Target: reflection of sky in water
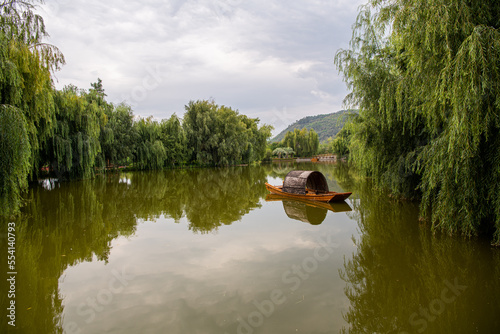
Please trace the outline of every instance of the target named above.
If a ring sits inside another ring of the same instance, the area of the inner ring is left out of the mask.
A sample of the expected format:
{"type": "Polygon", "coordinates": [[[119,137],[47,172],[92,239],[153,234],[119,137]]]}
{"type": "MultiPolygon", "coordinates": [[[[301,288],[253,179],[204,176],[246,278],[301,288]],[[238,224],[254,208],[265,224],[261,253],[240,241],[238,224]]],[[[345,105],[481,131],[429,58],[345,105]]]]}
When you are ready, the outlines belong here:
{"type": "Polygon", "coordinates": [[[48,190],[52,190],[56,188],[56,187],[60,187],[60,184],[58,179],[56,178],[45,178],[47,179],[43,179],[39,180],[39,184],[43,189],[48,190]]]}
{"type": "Polygon", "coordinates": [[[300,164],[300,170],[317,168],[325,174],[332,189],[337,184],[354,193],[345,204],[351,211],[343,212],[341,208],[328,208],[319,219],[299,201],[293,204],[270,197],[263,183],[280,184],[286,173],[286,165],[220,169],[188,169],[146,173],[114,173],[89,180],[59,183],[56,179],[43,181],[50,191],[41,186],[30,188],[28,204],[17,222],[18,292],[16,299],[20,331],[28,333],[53,333],[63,329],[65,333],[301,333],[338,333],[344,326],[348,333],[415,333],[427,326],[426,333],[497,333],[500,289],[498,283],[500,254],[486,242],[437,235],[418,221],[418,204],[394,200],[372,189],[370,183],[354,181],[345,165],[300,164]],[[422,307],[438,306],[447,281],[468,287],[433,321],[423,322],[422,307]],[[318,243],[330,237],[330,253],[318,243]]]}
{"type": "MultiPolygon", "coordinates": [[[[350,237],[357,234],[355,221],[350,220],[346,214],[329,212],[323,224],[315,226],[288,218],[281,202],[266,202],[262,199],[262,208],[254,210],[229,226],[222,226],[215,232],[207,234],[196,234],[189,230],[186,217],[176,224],[173,220],[162,217],[154,222],[147,221],[139,224],[135,235],[129,238],[119,237],[113,241],[108,263],[101,262],[83,263],[67,269],[60,279],[60,292],[64,297],[64,328],[68,333],[77,328],[84,333],[230,333],[244,332],[237,318],[247,319],[259,309],[254,305],[270,299],[272,291],[282,291],[285,302],[275,306],[269,317],[262,317],[263,324],[254,331],[259,333],[336,332],[346,325],[341,313],[349,303],[343,291],[345,284],[339,277],[337,269],[342,268],[345,254],[348,258],[355,251],[350,237]],[[321,253],[326,259],[317,263],[317,268],[310,267],[310,273],[304,272],[302,265],[311,264],[316,248],[321,248],[318,239],[328,237],[338,248],[331,254],[321,253]],[[124,279],[125,285],[121,285],[116,277],[118,272],[130,277],[124,279]],[[292,266],[302,268],[300,275],[292,271],[292,266]]],[[[278,183],[279,179],[268,178],[271,183],[278,183]]],[[[250,321],[259,321],[258,317],[250,321]]]]}
{"type": "Polygon", "coordinates": [[[119,183],[123,183],[129,185],[131,185],[132,181],[133,180],[129,177],[125,176],[121,177],[120,176],[119,183]]]}

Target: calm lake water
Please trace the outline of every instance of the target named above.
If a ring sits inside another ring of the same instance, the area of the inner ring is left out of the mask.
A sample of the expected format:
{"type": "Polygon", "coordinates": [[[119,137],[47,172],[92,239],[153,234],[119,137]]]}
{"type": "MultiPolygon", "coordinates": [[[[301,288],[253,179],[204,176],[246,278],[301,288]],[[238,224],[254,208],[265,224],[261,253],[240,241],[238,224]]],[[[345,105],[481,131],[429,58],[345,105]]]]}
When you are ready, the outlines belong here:
{"type": "MultiPolygon", "coordinates": [[[[498,333],[500,328],[500,250],[491,248],[487,240],[467,240],[432,234],[429,227],[418,221],[418,205],[394,200],[371,189],[369,182],[358,178],[343,164],[302,164],[214,169],[192,169],[142,173],[122,173],[79,182],[61,183],[49,179],[30,190],[23,217],[16,221],[16,331],[6,324],[6,316],[2,315],[2,328],[17,333],[270,333],[498,333]],[[268,200],[264,183],[279,184],[291,169],[320,170],[327,177],[331,190],[354,192],[345,203],[325,209],[292,201],[268,200]]],[[[2,254],[7,254],[7,238],[4,230],[1,246],[2,254]]],[[[7,305],[6,293],[2,293],[2,305],[7,305]]]]}

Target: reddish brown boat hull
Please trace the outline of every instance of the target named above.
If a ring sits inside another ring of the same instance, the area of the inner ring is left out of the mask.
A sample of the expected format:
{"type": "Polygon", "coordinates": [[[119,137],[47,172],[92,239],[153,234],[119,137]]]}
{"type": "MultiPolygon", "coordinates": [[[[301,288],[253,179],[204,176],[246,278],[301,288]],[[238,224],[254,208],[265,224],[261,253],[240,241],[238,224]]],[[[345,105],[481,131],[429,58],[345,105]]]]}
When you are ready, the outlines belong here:
{"type": "Polygon", "coordinates": [[[267,183],[266,184],[266,188],[272,193],[278,194],[284,196],[292,198],[308,200],[324,202],[334,202],[343,201],[349,197],[353,193],[349,192],[342,193],[334,192],[330,192],[322,194],[315,194],[311,193],[303,194],[295,194],[291,193],[283,192],[281,186],[273,186],[267,183]]]}

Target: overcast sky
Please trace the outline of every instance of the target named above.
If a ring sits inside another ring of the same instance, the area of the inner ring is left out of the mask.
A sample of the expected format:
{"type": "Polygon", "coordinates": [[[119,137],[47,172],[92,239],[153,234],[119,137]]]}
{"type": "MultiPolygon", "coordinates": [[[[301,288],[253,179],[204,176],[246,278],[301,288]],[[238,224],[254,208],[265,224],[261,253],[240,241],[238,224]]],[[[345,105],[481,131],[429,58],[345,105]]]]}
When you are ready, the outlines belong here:
{"type": "Polygon", "coordinates": [[[114,0],[47,0],[40,10],[50,35],[48,42],[58,46],[65,56],[67,64],[55,76],[57,89],[71,83],[86,90],[101,77],[109,101],[115,103],[125,101],[133,106],[134,114],[145,117],[152,115],[157,119],[167,118],[174,113],[182,117],[185,105],[191,100],[214,99],[217,104],[230,106],[251,117],[259,117],[261,122],[274,125],[276,134],[294,121],[306,116],[335,112],[342,109],[342,100],[348,92],[332,61],[338,48],[348,48],[352,27],[359,7],[365,0],[136,0],[122,1],[114,0]]]}

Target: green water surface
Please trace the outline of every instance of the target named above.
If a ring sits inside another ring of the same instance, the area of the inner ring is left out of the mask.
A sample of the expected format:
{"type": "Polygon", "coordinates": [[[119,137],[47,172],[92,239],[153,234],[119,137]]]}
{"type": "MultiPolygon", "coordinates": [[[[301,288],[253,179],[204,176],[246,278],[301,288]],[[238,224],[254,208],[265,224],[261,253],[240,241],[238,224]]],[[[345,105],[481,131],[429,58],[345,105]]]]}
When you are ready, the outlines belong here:
{"type": "MultiPolygon", "coordinates": [[[[489,246],[488,240],[455,238],[432,234],[429,227],[418,221],[418,204],[398,201],[372,190],[368,180],[359,179],[343,164],[302,164],[212,169],[193,169],[113,174],[86,181],[61,183],[49,179],[30,189],[22,217],[16,220],[16,246],[15,327],[8,325],[8,292],[2,293],[2,332],[23,333],[270,333],[498,333],[500,328],[500,251],[489,246]],[[293,169],[320,170],[327,177],[331,190],[354,192],[346,202],[326,208],[295,201],[269,200],[264,183],[280,184],[286,173],[293,169]]],[[[7,225],[5,221],[1,245],[2,255],[7,253],[7,225]]],[[[7,292],[7,263],[5,255],[2,263],[6,277],[3,284],[7,292]]]]}

